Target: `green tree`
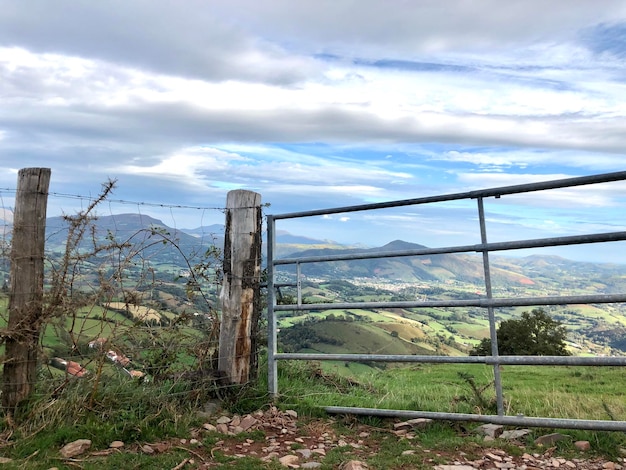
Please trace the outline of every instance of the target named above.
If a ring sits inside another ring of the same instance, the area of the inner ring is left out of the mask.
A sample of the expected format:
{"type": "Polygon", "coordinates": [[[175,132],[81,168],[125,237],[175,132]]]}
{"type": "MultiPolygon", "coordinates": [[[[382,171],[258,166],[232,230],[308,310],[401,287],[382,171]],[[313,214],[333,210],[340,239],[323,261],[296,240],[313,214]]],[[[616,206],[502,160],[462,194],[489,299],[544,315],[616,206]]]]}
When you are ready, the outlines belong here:
{"type": "MultiPolygon", "coordinates": [[[[523,355],[538,356],[542,355],[561,356],[571,355],[566,348],[565,342],[566,336],[566,329],[561,322],[551,318],[543,309],[539,308],[531,311],[522,313],[521,318],[503,321],[497,330],[498,346],[499,355],[523,355]]],[[[469,353],[473,356],[486,356],[491,355],[491,339],[485,338],[469,353]]]]}

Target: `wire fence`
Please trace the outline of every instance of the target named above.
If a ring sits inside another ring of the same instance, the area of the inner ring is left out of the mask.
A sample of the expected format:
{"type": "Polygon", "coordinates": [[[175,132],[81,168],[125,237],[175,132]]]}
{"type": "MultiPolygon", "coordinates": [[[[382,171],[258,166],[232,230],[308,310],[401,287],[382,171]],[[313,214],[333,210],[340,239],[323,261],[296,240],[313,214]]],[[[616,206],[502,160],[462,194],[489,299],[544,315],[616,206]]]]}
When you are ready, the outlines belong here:
{"type": "MultiPolygon", "coordinates": [[[[39,356],[41,367],[33,383],[39,390],[58,391],[60,383],[69,383],[77,380],[103,383],[107,380],[173,384],[169,394],[189,394],[187,388],[177,393],[174,389],[184,379],[201,387],[222,387],[226,385],[216,371],[216,355],[219,338],[219,292],[222,281],[222,252],[224,245],[224,207],[187,206],[105,199],[89,215],[85,212],[98,198],[50,192],[47,207],[68,207],[55,214],[48,213],[46,226],[43,323],[34,327],[40,332],[39,356]]],[[[11,286],[11,246],[16,189],[0,188],[0,322],[4,338],[16,332],[9,328],[9,292],[20,296],[19,286],[11,286]]],[[[3,364],[5,360],[3,340],[1,346],[3,364]]]]}

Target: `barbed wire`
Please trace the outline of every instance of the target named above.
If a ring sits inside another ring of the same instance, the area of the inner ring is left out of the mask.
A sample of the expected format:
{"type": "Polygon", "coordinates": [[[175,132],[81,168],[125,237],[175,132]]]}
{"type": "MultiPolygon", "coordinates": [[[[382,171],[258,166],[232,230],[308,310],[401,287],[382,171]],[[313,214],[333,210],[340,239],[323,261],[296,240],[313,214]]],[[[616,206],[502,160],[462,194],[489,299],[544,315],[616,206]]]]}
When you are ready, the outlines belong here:
{"type": "MultiPolygon", "coordinates": [[[[163,208],[178,209],[210,210],[226,211],[226,207],[212,206],[199,206],[179,204],[173,204],[159,203],[140,201],[135,201],[120,199],[107,198],[107,202],[114,203],[132,205],[155,207],[163,208]]],[[[74,194],[54,192],[48,192],[46,196],[60,198],[93,201],[97,199],[97,197],[74,194]]],[[[0,188],[0,195],[2,192],[17,193],[17,189],[11,188],[0,188]]]]}

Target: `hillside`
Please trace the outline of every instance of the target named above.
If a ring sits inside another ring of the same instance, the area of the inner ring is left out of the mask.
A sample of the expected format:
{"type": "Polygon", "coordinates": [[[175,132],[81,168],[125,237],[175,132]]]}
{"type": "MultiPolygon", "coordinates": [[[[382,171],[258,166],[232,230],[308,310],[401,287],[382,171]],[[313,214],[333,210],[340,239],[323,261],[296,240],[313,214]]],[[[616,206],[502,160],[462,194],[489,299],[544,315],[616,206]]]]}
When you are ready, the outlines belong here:
{"type": "MultiPolygon", "coordinates": [[[[336,302],[432,299],[468,299],[485,295],[482,256],[475,253],[462,253],[302,264],[304,302],[332,303],[336,302]]],[[[92,232],[97,244],[113,240],[119,243],[129,243],[121,258],[132,261],[126,267],[127,284],[138,291],[149,293],[151,300],[167,310],[177,313],[205,308],[197,297],[190,302],[187,291],[188,269],[198,263],[211,246],[222,249],[224,228],[221,224],[181,230],[169,227],[160,220],[140,214],[120,214],[100,217],[93,221],[82,246],[85,251],[93,246],[92,232]]],[[[374,336],[381,335],[405,354],[414,354],[424,350],[439,354],[462,354],[488,334],[488,325],[482,309],[413,309],[405,311],[340,311],[333,314],[357,320],[348,326],[359,333],[345,333],[344,338],[351,338],[346,350],[360,350],[358,339],[368,338],[366,344],[376,344],[374,336]]],[[[626,292],[626,265],[578,262],[555,256],[532,256],[517,258],[495,255],[490,258],[494,295],[502,297],[613,293],[626,292]]],[[[623,305],[601,306],[565,306],[552,308],[551,314],[568,325],[573,351],[607,354],[626,350],[623,333],[626,329],[626,312],[623,305]]],[[[279,257],[295,257],[416,250],[427,248],[419,244],[397,240],[380,247],[345,246],[330,240],[320,240],[283,231],[278,231],[276,252],[279,257]]],[[[47,220],[46,250],[53,261],[63,253],[67,236],[67,222],[61,217],[52,217],[47,220]]],[[[306,315],[285,315],[278,320],[283,331],[314,319],[317,323],[306,326],[318,330],[328,326],[325,318],[331,311],[306,315]]],[[[103,255],[90,261],[77,280],[89,285],[96,283],[95,268],[117,263],[103,255]]],[[[280,281],[291,282],[294,278],[293,266],[281,266],[276,272],[280,281]]],[[[514,317],[524,309],[497,309],[498,320],[514,317]]],[[[317,341],[313,349],[328,352],[338,349],[333,342],[317,341]]],[[[202,286],[215,304],[219,282],[202,286]]],[[[8,264],[6,259],[0,265],[0,276],[8,276],[8,264]]],[[[295,296],[295,289],[281,288],[280,296],[295,296]]],[[[214,265],[211,276],[218,276],[217,260],[210,260],[214,265]]],[[[342,331],[349,325],[341,323],[335,328],[342,331]]],[[[322,337],[331,338],[334,330],[322,337]]]]}
{"type": "MultiPolygon", "coordinates": [[[[422,282],[427,281],[448,282],[455,281],[477,285],[479,289],[484,288],[484,277],[482,255],[473,254],[446,254],[377,259],[304,264],[302,273],[310,277],[350,279],[361,278],[383,279],[387,281],[405,282],[422,282]]],[[[593,291],[607,293],[622,292],[626,291],[626,265],[599,263],[578,262],[555,256],[541,256],[535,255],[524,258],[516,258],[501,256],[491,256],[491,272],[494,286],[507,287],[533,287],[551,290],[561,288],[593,291]]],[[[380,247],[367,249],[359,248],[332,249],[328,247],[302,250],[288,255],[293,258],[304,257],[402,251],[425,249],[423,245],[397,240],[380,247]]]]}

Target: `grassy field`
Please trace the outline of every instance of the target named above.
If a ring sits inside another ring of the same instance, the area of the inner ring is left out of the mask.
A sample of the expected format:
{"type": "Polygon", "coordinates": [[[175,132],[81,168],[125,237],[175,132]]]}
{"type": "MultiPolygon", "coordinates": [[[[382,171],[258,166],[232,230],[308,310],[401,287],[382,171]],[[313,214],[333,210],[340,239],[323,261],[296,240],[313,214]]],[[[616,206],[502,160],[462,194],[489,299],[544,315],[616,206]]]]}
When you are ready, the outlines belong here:
{"type": "MultiPolygon", "coordinates": [[[[491,384],[493,380],[493,370],[490,366],[469,364],[432,364],[398,367],[389,367],[385,370],[364,367],[359,364],[317,364],[320,369],[347,379],[344,386],[334,391],[323,378],[314,384],[291,380],[292,372],[285,373],[285,369],[305,369],[311,365],[292,363],[281,365],[283,372],[279,384],[282,397],[292,405],[305,407],[336,406],[345,406],[468,413],[495,414],[495,391],[491,384]],[[483,392],[478,395],[466,378],[470,377],[479,388],[487,386],[483,392]]],[[[626,379],[626,369],[610,367],[505,366],[501,371],[506,413],[510,415],[541,416],[559,418],[613,420],[626,420],[626,403],[623,398],[623,384],[626,379]]]]}

